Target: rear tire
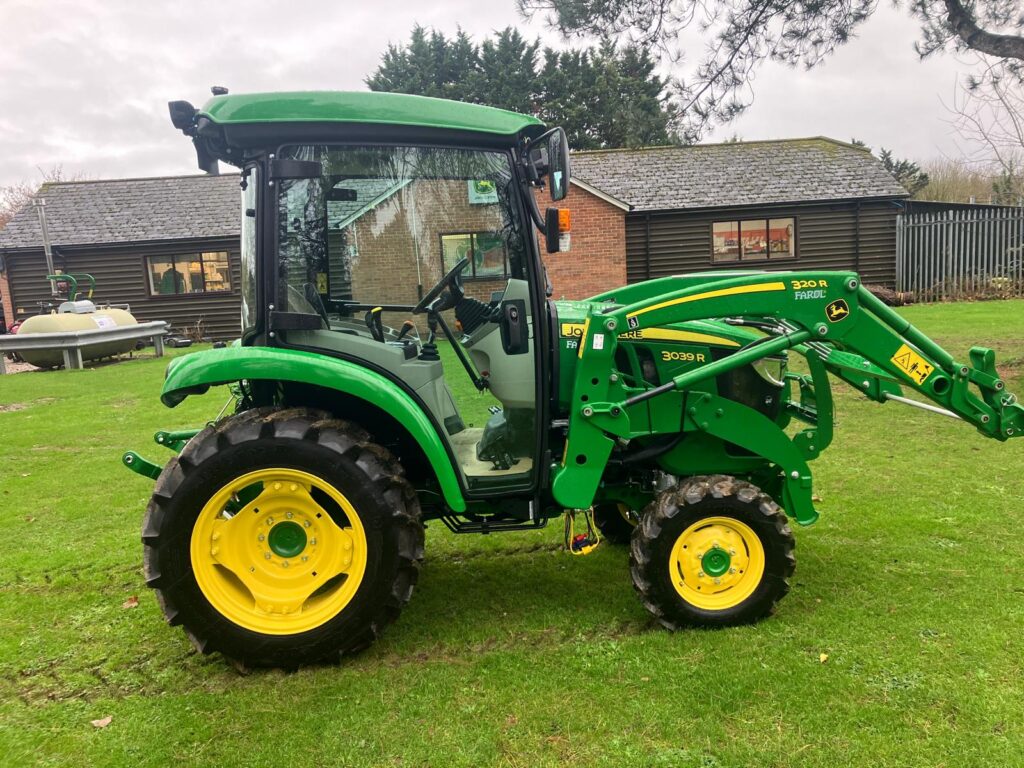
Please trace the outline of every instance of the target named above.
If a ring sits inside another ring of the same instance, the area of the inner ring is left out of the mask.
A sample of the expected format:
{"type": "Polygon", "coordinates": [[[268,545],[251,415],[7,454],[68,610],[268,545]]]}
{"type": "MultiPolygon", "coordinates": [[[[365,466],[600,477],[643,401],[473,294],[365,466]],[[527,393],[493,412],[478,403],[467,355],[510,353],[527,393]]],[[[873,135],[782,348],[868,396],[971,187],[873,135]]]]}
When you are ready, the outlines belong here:
{"type": "Polygon", "coordinates": [[[197,649],[204,653],[218,651],[246,667],[273,666],[292,669],[305,664],[332,661],[368,646],[408,601],[418,577],[424,537],[417,497],[396,459],[359,428],[313,409],[262,409],[235,415],[201,431],[159,476],[143,525],[144,572],[169,623],[181,624],[197,649]]]}
{"type": "Polygon", "coordinates": [[[728,475],[683,478],[677,487],[662,492],[646,509],[631,541],[630,565],[633,584],[646,608],[669,630],[688,626],[724,627],[754,622],[770,614],[789,590],[788,578],[795,572],[794,539],[782,509],[756,486],[728,475]]]}

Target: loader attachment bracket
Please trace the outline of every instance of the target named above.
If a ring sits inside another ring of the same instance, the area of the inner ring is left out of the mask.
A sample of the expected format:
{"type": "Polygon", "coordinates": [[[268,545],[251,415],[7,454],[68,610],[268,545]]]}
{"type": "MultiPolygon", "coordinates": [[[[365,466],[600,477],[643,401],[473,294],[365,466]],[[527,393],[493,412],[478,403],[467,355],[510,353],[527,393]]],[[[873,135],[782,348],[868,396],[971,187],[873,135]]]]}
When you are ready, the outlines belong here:
{"type": "Polygon", "coordinates": [[[705,393],[688,397],[684,427],[687,431],[702,431],[760,455],[779,468],[784,477],[783,498],[779,500],[785,511],[801,525],[811,525],[819,516],[812,503],[812,477],[805,456],[809,444],[813,450],[818,448],[804,441],[790,440],[774,422],[752,408],[725,398],[705,393]]]}

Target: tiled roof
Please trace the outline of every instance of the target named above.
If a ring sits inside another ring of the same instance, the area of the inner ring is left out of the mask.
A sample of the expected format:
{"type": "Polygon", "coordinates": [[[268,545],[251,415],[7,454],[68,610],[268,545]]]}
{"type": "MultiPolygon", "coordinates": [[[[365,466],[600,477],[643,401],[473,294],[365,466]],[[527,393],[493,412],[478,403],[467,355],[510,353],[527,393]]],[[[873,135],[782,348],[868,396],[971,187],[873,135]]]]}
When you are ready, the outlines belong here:
{"type": "Polygon", "coordinates": [[[906,197],[908,193],[869,151],[831,139],[819,137],[807,139],[745,142],[627,150],[611,150],[573,153],[572,160],[573,175],[641,211],[723,207],[863,198],[906,197]]]}
{"type": "MultiPolygon", "coordinates": [[[[38,193],[45,201],[46,220],[52,246],[120,243],[239,236],[240,196],[238,174],[219,176],[198,175],[189,176],[47,183],[38,193]]],[[[42,247],[40,224],[35,208],[29,203],[19,211],[8,225],[0,231],[0,249],[42,247]]]]}

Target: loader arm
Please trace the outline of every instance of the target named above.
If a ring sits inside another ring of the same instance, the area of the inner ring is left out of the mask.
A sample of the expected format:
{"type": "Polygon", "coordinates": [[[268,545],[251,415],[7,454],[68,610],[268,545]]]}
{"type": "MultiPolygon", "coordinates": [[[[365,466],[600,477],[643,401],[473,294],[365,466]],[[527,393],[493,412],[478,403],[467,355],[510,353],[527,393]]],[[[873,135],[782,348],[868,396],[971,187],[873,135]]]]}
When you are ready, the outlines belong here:
{"type": "Polygon", "coordinates": [[[779,427],[756,412],[700,389],[701,383],[764,357],[793,349],[878,402],[900,397],[904,385],[977,428],[983,434],[1003,441],[1024,431],[1024,410],[997,375],[993,351],[978,346],[969,351],[970,364],[962,363],[862,287],[858,275],[848,272],[792,272],[788,273],[708,273],[641,283],[618,292],[618,298],[606,294],[587,318],[579,347],[565,453],[552,478],[555,498],[568,507],[589,507],[615,440],[682,431],[704,431],[755,451],[783,471],[782,505],[803,524],[817,518],[811,502],[811,478],[805,462],[817,455],[814,431],[803,433],[800,457],[784,449],[773,431],[785,435],[779,427]],[[619,333],[690,321],[728,318],[757,323],[766,335],[725,357],[686,371],[655,387],[612,376],[619,333]]]}

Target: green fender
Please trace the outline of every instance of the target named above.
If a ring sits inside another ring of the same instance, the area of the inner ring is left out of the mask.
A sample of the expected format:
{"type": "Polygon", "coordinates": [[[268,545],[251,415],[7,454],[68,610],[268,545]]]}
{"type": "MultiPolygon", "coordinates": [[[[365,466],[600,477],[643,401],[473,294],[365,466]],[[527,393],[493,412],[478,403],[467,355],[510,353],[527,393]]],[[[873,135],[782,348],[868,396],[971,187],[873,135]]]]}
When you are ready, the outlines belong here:
{"type": "Polygon", "coordinates": [[[418,443],[434,470],[446,503],[455,512],[465,511],[466,506],[457,477],[443,442],[430,420],[419,405],[404,391],[383,376],[353,363],[321,355],[292,350],[261,347],[232,347],[193,353],[174,359],[168,367],[160,400],[168,407],[174,407],[190,395],[205,393],[210,387],[245,380],[277,380],[311,384],[333,389],[371,403],[394,417],[418,443]]]}

